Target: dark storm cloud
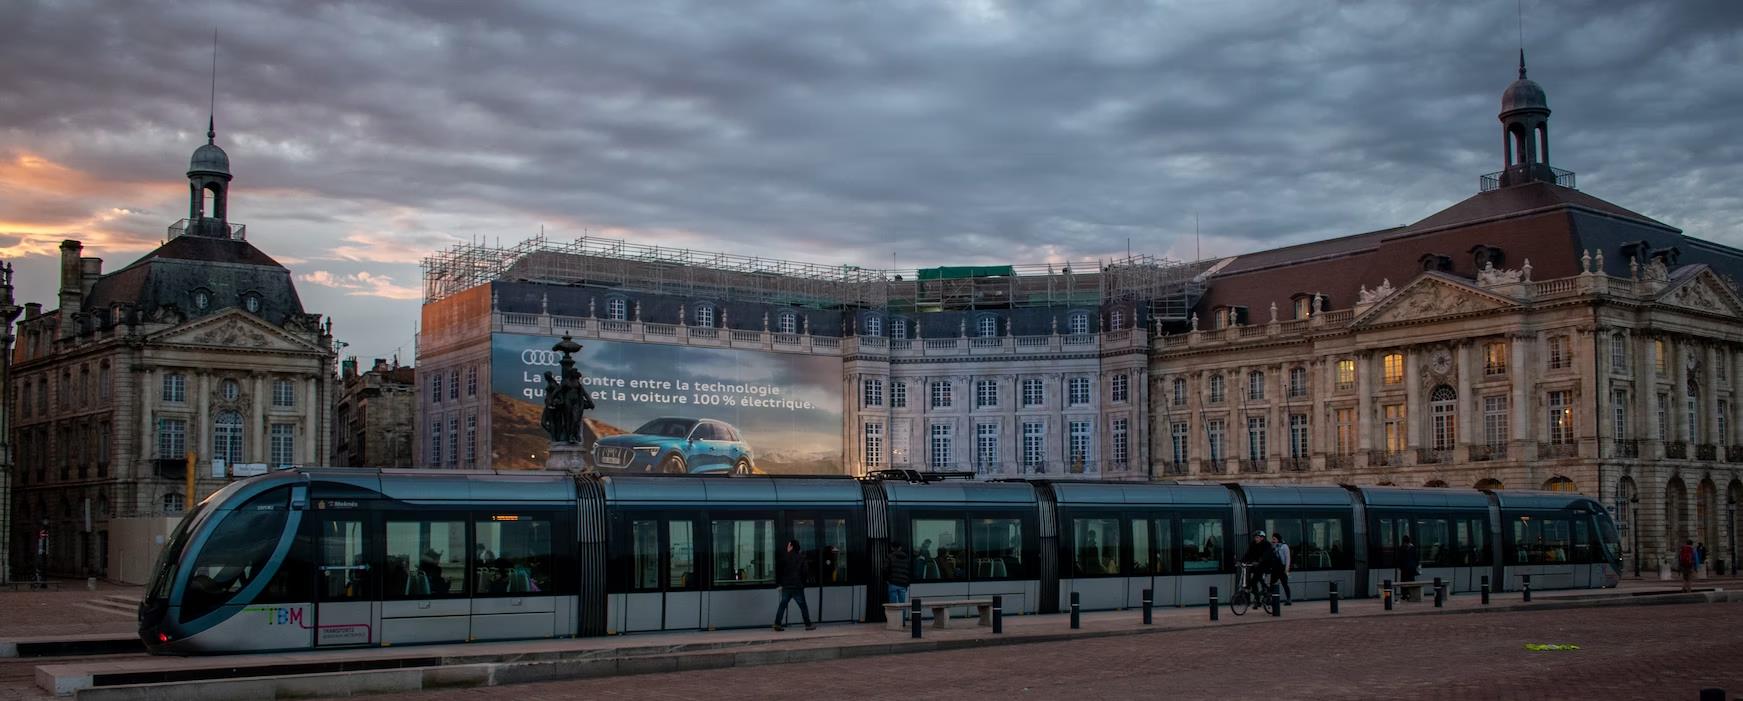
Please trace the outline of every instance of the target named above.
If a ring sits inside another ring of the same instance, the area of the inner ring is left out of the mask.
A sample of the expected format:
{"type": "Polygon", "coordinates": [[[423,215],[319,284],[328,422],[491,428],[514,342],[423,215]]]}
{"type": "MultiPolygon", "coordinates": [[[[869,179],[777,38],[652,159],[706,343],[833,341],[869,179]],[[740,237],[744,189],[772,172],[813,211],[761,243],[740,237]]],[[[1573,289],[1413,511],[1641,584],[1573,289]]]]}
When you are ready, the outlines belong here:
{"type": "MultiPolygon", "coordinates": [[[[548,224],[554,237],[604,231],[660,243],[834,262],[904,265],[1106,256],[1132,249],[1190,258],[1194,211],[1202,218],[1206,256],[1406,224],[1472,193],[1476,176],[1499,168],[1498,95],[1514,75],[1518,36],[1514,0],[1469,3],[810,2],[738,3],[219,3],[48,2],[0,7],[0,25],[16,28],[0,52],[0,159],[28,153],[111,182],[175,181],[204,124],[211,28],[220,30],[219,133],[238,174],[235,211],[268,252],[306,261],[297,272],[336,282],[388,275],[398,286],[415,285],[413,261],[445,241],[477,235],[515,241],[548,224]]],[[[1582,189],[1709,238],[1743,245],[1737,112],[1743,101],[1743,2],[1630,3],[1594,1],[1524,3],[1530,72],[1550,93],[1554,164],[1579,171],[1582,189]]],[[[174,220],[184,203],[80,192],[27,202],[0,189],[0,207],[66,221],[116,207],[174,220]]],[[[343,329],[360,288],[304,288],[312,309],[334,310],[343,329]]]]}

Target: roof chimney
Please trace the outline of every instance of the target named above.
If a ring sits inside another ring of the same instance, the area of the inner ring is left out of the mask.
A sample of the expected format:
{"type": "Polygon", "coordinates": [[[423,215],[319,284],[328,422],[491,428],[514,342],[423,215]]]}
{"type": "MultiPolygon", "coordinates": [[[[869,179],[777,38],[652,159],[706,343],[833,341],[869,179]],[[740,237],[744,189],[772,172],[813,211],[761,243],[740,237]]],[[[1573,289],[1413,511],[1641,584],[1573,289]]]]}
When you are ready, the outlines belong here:
{"type": "Polygon", "coordinates": [[[81,269],[82,295],[88,299],[95,284],[102,275],[102,259],[94,257],[82,257],[80,261],[81,269]]]}
{"type": "Polygon", "coordinates": [[[83,269],[80,256],[82,245],[78,240],[64,240],[60,246],[61,252],[61,283],[59,295],[59,309],[62,321],[61,327],[61,338],[67,338],[77,335],[78,325],[75,320],[77,316],[82,310],[84,291],[82,280],[83,269]]]}

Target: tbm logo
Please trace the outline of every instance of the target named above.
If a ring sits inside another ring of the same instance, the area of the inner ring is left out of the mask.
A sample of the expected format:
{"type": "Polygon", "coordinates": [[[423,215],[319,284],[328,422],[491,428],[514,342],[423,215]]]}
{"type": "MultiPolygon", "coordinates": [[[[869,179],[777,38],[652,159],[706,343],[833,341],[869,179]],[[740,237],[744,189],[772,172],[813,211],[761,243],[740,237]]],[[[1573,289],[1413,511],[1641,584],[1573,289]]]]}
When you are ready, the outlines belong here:
{"type": "Polygon", "coordinates": [[[266,612],[269,625],[302,625],[304,611],[300,608],[267,608],[266,612]]]}

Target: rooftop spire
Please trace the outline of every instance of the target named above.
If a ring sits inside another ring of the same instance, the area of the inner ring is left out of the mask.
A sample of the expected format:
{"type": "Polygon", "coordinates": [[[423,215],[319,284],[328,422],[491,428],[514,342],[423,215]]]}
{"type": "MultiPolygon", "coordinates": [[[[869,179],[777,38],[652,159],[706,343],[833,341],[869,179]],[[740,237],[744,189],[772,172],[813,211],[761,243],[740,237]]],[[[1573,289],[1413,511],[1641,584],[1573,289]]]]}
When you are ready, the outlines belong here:
{"type": "Polygon", "coordinates": [[[208,144],[215,144],[215,96],[218,34],[216,28],[214,28],[211,71],[211,86],[209,99],[208,144]]]}
{"type": "Polygon", "coordinates": [[[1519,64],[1518,75],[1519,79],[1525,79],[1527,74],[1523,48],[1519,48],[1519,64]]]}

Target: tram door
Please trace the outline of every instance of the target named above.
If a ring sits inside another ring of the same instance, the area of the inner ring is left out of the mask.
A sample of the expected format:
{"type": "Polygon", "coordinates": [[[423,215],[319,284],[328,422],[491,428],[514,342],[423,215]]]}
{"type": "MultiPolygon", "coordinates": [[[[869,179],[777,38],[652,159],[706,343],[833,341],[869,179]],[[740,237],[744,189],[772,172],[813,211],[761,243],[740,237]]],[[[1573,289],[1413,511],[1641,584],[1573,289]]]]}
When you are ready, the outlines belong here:
{"type": "MultiPolygon", "coordinates": [[[[788,537],[798,541],[805,558],[806,601],[815,621],[855,621],[855,590],[848,576],[847,520],[812,514],[789,515],[788,537]]],[[[789,610],[789,622],[794,621],[796,612],[789,610]]],[[[785,543],[777,545],[784,553],[785,543]]]]}
{"type": "Polygon", "coordinates": [[[315,615],[315,645],[321,647],[366,645],[377,641],[374,611],[377,573],[371,569],[371,530],[365,513],[347,513],[328,518],[317,519],[318,600],[315,615]]]}
{"type": "Polygon", "coordinates": [[[697,629],[702,627],[702,595],[696,567],[695,527],[692,519],[651,513],[644,518],[639,514],[630,521],[629,532],[631,558],[630,591],[625,595],[624,618],[620,629],[626,632],[697,629]]]}

